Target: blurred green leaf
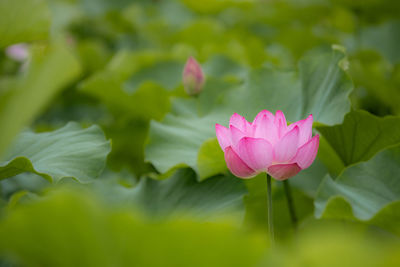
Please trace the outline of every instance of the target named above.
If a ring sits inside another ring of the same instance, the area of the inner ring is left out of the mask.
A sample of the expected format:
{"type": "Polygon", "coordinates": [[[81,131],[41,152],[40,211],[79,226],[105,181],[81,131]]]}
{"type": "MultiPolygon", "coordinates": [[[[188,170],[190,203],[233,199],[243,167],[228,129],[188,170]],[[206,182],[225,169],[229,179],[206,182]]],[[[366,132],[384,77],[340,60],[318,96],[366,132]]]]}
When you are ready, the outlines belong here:
{"type": "Polygon", "coordinates": [[[107,155],[110,151],[110,142],[105,140],[104,135],[100,128],[96,126],[84,129],[75,123],[69,123],[64,127],[53,132],[43,133],[24,132],[16,140],[6,157],[10,160],[0,163],[0,180],[17,175],[24,172],[31,172],[41,176],[51,182],[53,181],[57,182],[64,177],[72,177],[81,182],[87,182],[98,176],[103,169],[107,155]]]}
{"type": "Polygon", "coordinates": [[[377,51],[393,64],[400,63],[400,52],[396,44],[400,43],[400,21],[391,21],[377,26],[367,27],[362,29],[360,33],[359,40],[361,49],[372,49],[377,51]]]}
{"type": "Polygon", "coordinates": [[[339,219],[343,220],[359,222],[379,227],[397,235],[400,236],[400,228],[398,222],[400,218],[400,201],[395,201],[388,204],[378,211],[374,216],[369,219],[365,220],[360,219],[354,216],[353,210],[351,204],[344,197],[340,196],[337,196],[330,198],[320,218],[327,219],[339,219]]]}
{"type": "Polygon", "coordinates": [[[32,172],[25,172],[12,177],[12,179],[4,179],[0,181],[1,195],[4,199],[14,198],[14,194],[18,194],[21,190],[27,192],[34,193],[38,193],[50,185],[51,182],[49,180],[43,179],[43,177],[36,174],[32,172]]]}
{"type": "MultiPolygon", "coordinates": [[[[390,117],[380,118],[370,114],[365,111],[360,110],[358,111],[353,111],[347,114],[342,124],[333,126],[317,126],[317,130],[322,134],[328,143],[339,156],[344,165],[343,167],[362,161],[368,160],[378,152],[386,148],[400,143],[400,117],[390,117]]],[[[341,168],[336,168],[336,172],[340,172],[341,168]]]]}
{"type": "Polygon", "coordinates": [[[201,146],[198,153],[197,164],[199,175],[200,180],[222,173],[227,169],[224,157],[224,153],[220,148],[219,144],[216,138],[212,138],[204,142],[201,146]]]}
{"type": "Polygon", "coordinates": [[[328,142],[325,137],[321,135],[320,138],[318,153],[317,155],[319,160],[325,165],[325,167],[330,174],[331,175],[335,177],[345,168],[345,165],[343,161],[333,147],[328,142]]]}
{"type": "Polygon", "coordinates": [[[191,99],[186,101],[180,99],[175,101],[172,109],[172,113],[166,115],[162,122],[152,121],[150,125],[149,142],[145,149],[145,158],[153,164],[160,172],[164,173],[176,166],[186,165],[193,168],[197,168],[197,152],[202,143],[209,138],[214,136],[214,130],[209,126],[214,125],[213,118],[209,116],[199,117],[195,109],[197,102],[191,99]]]}
{"type": "Polygon", "coordinates": [[[161,86],[150,83],[144,84],[133,93],[128,93],[123,90],[123,81],[117,76],[111,73],[103,72],[92,77],[83,84],[81,88],[83,92],[87,93],[99,99],[108,106],[110,110],[121,113],[121,112],[130,114],[132,116],[138,116],[146,119],[155,118],[161,118],[168,109],[169,105],[168,93],[161,86]]]}
{"type": "Polygon", "coordinates": [[[105,13],[111,10],[125,8],[132,1],[128,0],[120,0],[110,1],[112,2],[105,0],[83,0],[79,2],[85,10],[85,11],[91,15],[102,14],[100,13],[105,13]]]}
{"type": "Polygon", "coordinates": [[[236,7],[236,6],[244,8],[247,6],[251,6],[251,1],[245,0],[205,0],[201,5],[198,1],[192,0],[181,0],[183,3],[192,9],[197,12],[209,14],[212,14],[220,12],[228,8],[236,7]]]}
{"type": "Polygon", "coordinates": [[[396,234],[400,237],[400,226],[398,223],[400,220],[400,201],[396,201],[387,205],[382,209],[372,218],[367,222],[371,224],[378,226],[386,230],[396,234]]]}
{"type": "MultiPolygon", "coordinates": [[[[168,86],[168,79],[180,80],[182,76],[182,69],[177,69],[166,76],[162,71],[167,70],[168,64],[159,64],[156,62],[177,62],[175,61],[164,61],[162,58],[157,61],[157,55],[150,53],[137,54],[124,51],[114,56],[110,63],[105,68],[86,79],[80,86],[81,92],[90,95],[106,105],[112,119],[108,119],[103,125],[106,132],[107,136],[113,139],[113,150],[110,155],[109,162],[114,169],[129,168],[138,175],[145,173],[149,164],[144,164],[144,145],[147,135],[150,119],[160,120],[170,108],[170,96],[176,93],[167,90],[164,86],[168,86]],[[153,81],[151,74],[153,70],[158,73],[160,79],[153,81]]],[[[169,89],[175,89],[176,84],[174,82],[169,89]]]]}
{"type": "Polygon", "coordinates": [[[80,71],[80,66],[74,57],[63,47],[59,45],[54,45],[42,48],[36,47],[32,50],[33,54],[32,60],[29,64],[28,73],[16,81],[16,86],[9,89],[1,95],[0,102],[0,158],[7,147],[22,128],[30,124],[34,119],[60,90],[79,75],[80,71]]]}
{"type": "Polygon", "coordinates": [[[315,117],[315,121],[330,125],[342,122],[344,116],[350,109],[350,102],[348,97],[353,88],[352,82],[343,69],[348,64],[347,59],[344,54],[341,47],[333,46],[333,53],[320,53],[316,52],[309,55],[299,63],[300,76],[302,87],[301,104],[302,108],[301,112],[301,116],[296,119],[300,119],[308,114],[313,114],[315,117]]]}
{"type": "Polygon", "coordinates": [[[231,175],[221,176],[216,176],[201,182],[197,181],[195,172],[188,168],[176,170],[168,179],[162,180],[157,180],[143,177],[137,185],[133,188],[129,188],[104,181],[98,180],[95,185],[98,192],[105,196],[108,203],[114,203],[118,205],[140,208],[142,212],[157,217],[165,217],[189,215],[201,219],[210,220],[227,216],[241,220],[243,216],[243,197],[247,192],[246,188],[243,181],[231,175]]]}
{"type": "MultiPolygon", "coordinates": [[[[246,210],[244,223],[252,228],[257,227],[262,229],[267,232],[268,219],[267,214],[268,209],[267,208],[267,180],[265,174],[261,174],[251,179],[245,180],[245,183],[249,194],[245,196],[244,201],[245,206],[246,210]]],[[[272,188],[276,190],[276,186],[272,188]]]]}
{"type": "Polygon", "coordinates": [[[239,27],[232,28],[232,25],[221,20],[209,16],[205,16],[182,24],[177,31],[174,31],[169,34],[161,33],[167,36],[160,41],[165,41],[172,46],[178,43],[185,47],[190,48],[196,52],[197,58],[201,61],[208,59],[217,54],[223,55],[243,64],[254,66],[261,66],[267,58],[264,43],[257,37],[246,30],[239,27]]]}
{"type": "Polygon", "coordinates": [[[45,0],[0,0],[0,34],[1,38],[0,43],[0,48],[16,43],[47,39],[50,28],[50,13],[45,0]]]}
{"type": "Polygon", "coordinates": [[[323,216],[325,210],[329,210],[330,218],[334,215],[339,218],[344,217],[354,217],[360,220],[369,220],[383,208],[388,205],[396,201],[400,201],[400,181],[399,177],[400,169],[400,147],[396,146],[380,152],[370,160],[353,165],[347,168],[334,180],[328,176],[324,180],[319,189],[315,201],[315,213],[317,217],[323,216]],[[345,202],[337,202],[345,199],[345,202]]]}
{"type": "Polygon", "coordinates": [[[208,77],[218,77],[224,79],[229,79],[229,78],[238,80],[245,79],[246,69],[235,61],[225,56],[219,55],[215,55],[202,65],[202,68],[207,78],[208,77]]]}
{"type": "Polygon", "coordinates": [[[0,250],[2,255],[8,256],[24,266],[245,266],[255,266],[260,262],[265,250],[266,241],[257,236],[244,234],[231,225],[229,221],[203,222],[197,222],[189,217],[156,222],[152,221],[125,209],[112,210],[104,206],[100,200],[85,190],[73,190],[50,192],[48,196],[30,204],[20,205],[6,213],[0,222],[0,250]]]}
{"type": "Polygon", "coordinates": [[[129,169],[139,176],[153,170],[149,164],[144,162],[144,144],[147,136],[149,125],[149,121],[142,118],[132,118],[128,113],[123,115],[115,115],[114,119],[108,121],[102,125],[107,137],[112,139],[112,150],[109,155],[107,161],[108,166],[114,170],[121,170],[125,168],[129,169]]]}
{"type": "Polygon", "coordinates": [[[161,61],[154,64],[148,67],[142,68],[129,78],[124,84],[124,89],[128,92],[135,92],[140,86],[143,83],[151,81],[153,83],[159,84],[164,88],[170,91],[174,89],[181,83],[184,64],[176,61],[161,61]]]}
{"type": "Polygon", "coordinates": [[[319,157],[321,151],[319,151],[317,157],[310,167],[301,171],[295,176],[290,179],[290,183],[295,187],[299,189],[308,196],[312,198],[315,197],[319,186],[328,172],[328,170],[326,166],[319,157]]]}
{"type": "Polygon", "coordinates": [[[351,64],[350,73],[358,89],[358,94],[356,99],[360,102],[369,102],[361,104],[361,108],[367,109],[374,113],[383,115],[392,114],[400,114],[400,108],[398,104],[400,101],[400,93],[398,89],[400,82],[400,71],[399,64],[395,65],[392,65],[375,51],[363,51],[359,52],[352,57],[351,64]]]}
{"type": "Polygon", "coordinates": [[[91,76],[82,83],[80,88],[83,92],[96,98],[106,104],[110,111],[119,115],[121,113],[127,114],[131,117],[143,119],[147,120],[152,119],[160,119],[169,109],[170,105],[169,97],[172,92],[168,92],[176,87],[180,81],[182,76],[182,69],[180,64],[175,61],[165,61],[162,56],[157,60],[157,55],[144,53],[140,54],[121,52],[114,56],[110,63],[102,70],[91,76]],[[170,69],[170,64],[174,64],[170,69]]]}
{"type": "MultiPolygon", "coordinates": [[[[80,41],[76,46],[78,55],[81,63],[82,63],[82,67],[86,72],[91,73],[101,70],[105,66],[107,62],[110,58],[110,53],[107,49],[103,43],[94,41],[80,41]]],[[[77,41],[70,36],[68,41],[73,43],[77,41]]]]}
{"type": "Polygon", "coordinates": [[[390,238],[378,238],[375,236],[366,234],[361,228],[354,225],[343,227],[344,223],[331,224],[326,221],[324,225],[312,224],[307,228],[300,231],[295,239],[290,243],[282,247],[280,251],[276,250],[266,262],[266,266],[288,267],[293,266],[307,267],[308,266],[344,267],[363,266],[381,266],[394,267],[399,264],[398,254],[400,250],[399,242],[390,238]]]}

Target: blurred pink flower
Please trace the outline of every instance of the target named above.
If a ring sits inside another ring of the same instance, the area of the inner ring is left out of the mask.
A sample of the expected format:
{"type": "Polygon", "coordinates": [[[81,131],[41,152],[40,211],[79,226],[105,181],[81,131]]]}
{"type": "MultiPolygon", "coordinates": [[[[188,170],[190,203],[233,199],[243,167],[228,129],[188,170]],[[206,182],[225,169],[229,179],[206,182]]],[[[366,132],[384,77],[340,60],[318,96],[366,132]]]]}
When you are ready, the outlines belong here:
{"type": "Polygon", "coordinates": [[[264,110],[257,115],[251,124],[243,117],[236,113],[231,116],[229,124],[229,129],[216,123],[216,133],[218,141],[225,154],[225,160],[230,171],[239,178],[250,178],[262,172],[266,172],[274,178],[278,180],[284,180],[294,176],[300,171],[309,167],[315,159],[318,150],[319,142],[319,135],[312,137],[312,130],[313,118],[310,114],[306,119],[287,125],[286,119],[282,111],[278,110],[274,116],[271,112],[264,110]]]}
{"type": "Polygon", "coordinates": [[[14,60],[19,62],[23,62],[27,60],[29,57],[29,50],[28,45],[24,43],[19,43],[21,44],[15,44],[7,47],[5,52],[8,57],[14,60]]]}
{"type": "Polygon", "coordinates": [[[205,80],[204,74],[200,65],[193,57],[189,57],[184,67],[183,74],[183,84],[186,92],[190,95],[196,95],[200,93],[204,84],[205,80]]]}

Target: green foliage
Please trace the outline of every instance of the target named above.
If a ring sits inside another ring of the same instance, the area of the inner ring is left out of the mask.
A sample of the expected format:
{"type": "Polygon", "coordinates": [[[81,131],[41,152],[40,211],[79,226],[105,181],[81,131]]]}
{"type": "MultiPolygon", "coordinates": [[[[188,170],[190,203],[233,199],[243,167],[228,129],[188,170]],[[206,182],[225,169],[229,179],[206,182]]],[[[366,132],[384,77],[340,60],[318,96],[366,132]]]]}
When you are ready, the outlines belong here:
{"type": "Polygon", "coordinates": [[[50,27],[50,17],[51,15],[45,1],[43,0],[0,0],[0,36],[2,36],[0,42],[0,48],[16,43],[30,41],[47,39],[50,27]]]}
{"type": "Polygon", "coordinates": [[[216,176],[203,182],[196,181],[196,174],[190,169],[179,169],[165,180],[159,181],[149,178],[142,178],[136,186],[132,188],[114,184],[113,180],[104,182],[99,179],[95,184],[95,189],[106,198],[107,202],[117,205],[127,205],[128,207],[139,208],[144,213],[158,217],[182,216],[188,214],[199,219],[211,220],[211,218],[217,218],[230,216],[240,221],[242,217],[244,209],[243,204],[243,197],[248,193],[242,180],[238,179],[231,175],[223,176],[216,176]]]}
{"type": "Polygon", "coordinates": [[[398,115],[400,112],[399,106],[400,96],[398,89],[398,85],[400,80],[398,64],[393,65],[383,58],[375,51],[368,50],[358,52],[352,61],[352,68],[350,68],[350,72],[357,86],[359,91],[357,100],[354,100],[362,107],[366,107],[370,110],[380,115],[394,114],[398,115]]]}
{"type": "MultiPolygon", "coordinates": [[[[126,62],[127,59],[119,60],[120,56],[116,56],[108,69],[95,74],[85,81],[81,88],[82,91],[98,99],[108,106],[110,109],[118,114],[123,113],[128,113],[132,116],[149,119],[158,119],[162,117],[169,107],[168,93],[159,85],[155,83],[145,83],[146,79],[144,73],[138,74],[134,72],[132,76],[130,69],[133,69],[135,66],[126,62]],[[129,64],[129,68],[125,65],[129,64]]],[[[132,60],[136,58],[127,56],[132,60]]]]}
{"type": "MultiPolygon", "coordinates": [[[[301,190],[305,194],[313,198],[315,197],[319,186],[321,182],[328,172],[329,172],[327,166],[322,162],[320,155],[324,152],[321,149],[321,143],[320,145],[319,155],[314,162],[309,168],[302,171],[297,175],[290,180],[290,183],[301,190]]],[[[332,166],[332,162],[330,162],[330,166],[332,166]]],[[[336,167],[333,163],[334,167],[336,167]]]]}
{"type": "Polygon", "coordinates": [[[6,148],[22,128],[30,124],[34,119],[61,89],[79,75],[80,69],[79,65],[75,58],[63,47],[59,45],[33,48],[33,56],[32,61],[29,66],[28,73],[22,77],[15,77],[15,81],[12,86],[7,87],[4,91],[0,91],[0,128],[2,129],[0,133],[0,157],[4,153],[6,148]]]}
{"type": "MultiPolygon", "coordinates": [[[[353,216],[361,220],[369,220],[385,207],[388,208],[388,205],[400,201],[400,195],[398,174],[400,170],[400,147],[396,146],[382,151],[368,161],[353,165],[343,171],[340,176],[333,180],[329,176],[325,178],[320,187],[315,201],[316,209],[316,216],[321,217],[325,209],[328,217],[343,217],[348,218],[353,216]]],[[[381,216],[388,215],[386,223],[391,222],[390,228],[395,228],[397,233],[399,233],[396,220],[400,211],[396,209],[396,212],[382,212],[381,216]]],[[[392,210],[399,207],[397,203],[390,208],[392,210]]],[[[382,217],[376,220],[383,220],[382,217]]]]}
{"type": "Polygon", "coordinates": [[[209,116],[199,117],[195,109],[197,105],[196,101],[192,99],[184,100],[179,100],[174,102],[171,113],[166,116],[162,123],[151,121],[151,129],[149,133],[149,141],[145,151],[146,157],[160,172],[165,172],[178,165],[184,164],[196,169],[197,159],[197,151],[204,141],[215,135],[212,126],[215,123],[210,115],[209,116]]]}
{"type": "Polygon", "coordinates": [[[83,129],[75,123],[71,123],[56,131],[47,133],[42,133],[24,132],[18,137],[5,157],[7,161],[0,163],[0,179],[8,178],[24,172],[31,172],[41,176],[51,182],[53,181],[57,182],[64,177],[72,177],[82,182],[87,182],[98,176],[104,167],[106,157],[110,150],[110,142],[105,140],[104,136],[101,130],[95,126],[85,129],[83,129]]]}
{"type": "Polygon", "coordinates": [[[375,237],[368,236],[353,224],[346,227],[338,227],[338,224],[333,224],[325,222],[327,226],[323,227],[315,223],[311,227],[300,233],[293,243],[288,246],[289,249],[282,253],[276,252],[267,263],[272,266],[330,266],[328,267],[343,266],[347,267],[356,266],[396,266],[400,263],[397,254],[399,250],[398,242],[391,240],[377,241],[375,237]]]}
{"type": "Polygon", "coordinates": [[[400,117],[392,117],[380,118],[372,115],[364,111],[353,111],[347,114],[342,124],[328,127],[329,126],[323,126],[317,127],[318,131],[325,137],[328,143],[336,152],[345,166],[370,159],[373,155],[387,147],[400,143],[400,117]]]}
{"type": "Polygon", "coordinates": [[[400,176],[400,113],[399,0],[345,0],[269,0],[206,0],[133,1],[129,0],[0,0],[0,237],[0,266],[13,266],[399,266],[400,176]],[[250,120],[262,109],[283,111],[290,123],[313,113],[315,133],[321,134],[317,158],[310,167],[289,180],[298,222],[296,230],[290,217],[282,181],[273,181],[273,204],[277,246],[267,249],[266,179],[263,175],[247,180],[237,179],[227,169],[223,153],[215,137],[215,122],[227,126],[229,118],[235,111],[250,120]],[[189,56],[195,57],[204,70],[206,81],[202,92],[194,98],[186,94],[182,85],[182,69],[189,56]],[[13,58],[6,47],[23,42],[29,56],[25,61],[13,58]]]}
{"type": "Polygon", "coordinates": [[[326,53],[312,54],[300,62],[299,66],[302,92],[301,97],[302,104],[301,115],[295,119],[302,119],[309,114],[315,114],[315,120],[322,123],[329,124],[341,123],[344,115],[350,110],[350,104],[348,98],[353,86],[349,78],[344,71],[347,67],[348,62],[343,53],[343,48],[334,45],[332,54],[326,53]]]}
{"type": "Polygon", "coordinates": [[[113,117],[113,121],[107,122],[103,124],[107,134],[113,136],[113,144],[114,148],[109,158],[113,167],[118,169],[133,165],[135,173],[142,174],[147,168],[144,164],[144,144],[151,119],[161,119],[170,107],[170,96],[176,93],[170,89],[175,89],[176,85],[176,79],[181,79],[181,69],[178,74],[176,67],[175,75],[166,75],[163,71],[167,70],[166,66],[169,61],[158,63],[155,58],[158,55],[148,54],[137,54],[125,52],[121,52],[113,57],[107,68],[92,75],[81,84],[80,91],[95,98],[105,104],[113,117]],[[150,73],[157,73],[158,81],[150,80],[150,73]],[[172,76],[175,82],[168,84],[168,78],[172,76]]]}
{"type": "Polygon", "coordinates": [[[400,52],[396,48],[394,44],[399,43],[400,33],[399,31],[400,21],[395,21],[386,23],[373,27],[369,27],[362,30],[360,35],[361,48],[368,50],[375,50],[379,52],[383,56],[392,64],[400,63],[400,52]]]}
{"type": "Polygon", "coordinates": [[[216,138],[212,138],[204,142],[201,146],[198,153],[197,163],[200,180],[215,175],[222,173],[226,170],[226,166],[223,152],[220,147],[216,138]]]}
{"type": "Polygon", "coordinates": [[[262,259],[266,241],[256,236],[248,236],[234,228],[229,222],[198,223],[189,218],[173,219],[163,222],[156,222],[125,209],[112,210],[101,206],[99,200],[86,191],[80,191],[74,190],[55,191],[43,199],[31,204],[18,207],[1,220],[0,232],[2,237],[0,244],[0,251],[12,259],[17,257],[24,266],[133,266],[241,266],[245,265],[254,266],[262,259]],[[150,255],[148,251],[155,253],[157,257],[150,255]]]}

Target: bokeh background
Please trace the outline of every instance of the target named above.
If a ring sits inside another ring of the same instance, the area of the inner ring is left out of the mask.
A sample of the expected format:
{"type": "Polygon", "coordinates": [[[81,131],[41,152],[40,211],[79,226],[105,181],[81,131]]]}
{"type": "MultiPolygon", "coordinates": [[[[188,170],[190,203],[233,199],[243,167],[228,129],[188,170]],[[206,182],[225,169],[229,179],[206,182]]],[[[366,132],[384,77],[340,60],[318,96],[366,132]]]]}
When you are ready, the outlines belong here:
{"type": "Polygon", "coordinates": [[[0,0],[0,265],[5,266],[400,266],[400,57],[400,2],[396,0],[129,0],[0,0]],[[228,172],[213,129],[215,123],[227,124],[230,114],[238,112],[250,120],[262,109],[283,110],[291,123],[313,113],[316,119],[315,129],[322,137],[319,155],[312,167],[290,180],[298,219],[296,228],[291,222],[282,184],[274,181],[274,205],[277,245],[271,248],[268,241],[266,203],[266,181],[263,175],[247,181],[238,179],[228,172]],[[202,93],[196,97],[187,95],[182,84],[182,73],[185,62],[192,55],[203,67],[207,79],[202,93]]]}

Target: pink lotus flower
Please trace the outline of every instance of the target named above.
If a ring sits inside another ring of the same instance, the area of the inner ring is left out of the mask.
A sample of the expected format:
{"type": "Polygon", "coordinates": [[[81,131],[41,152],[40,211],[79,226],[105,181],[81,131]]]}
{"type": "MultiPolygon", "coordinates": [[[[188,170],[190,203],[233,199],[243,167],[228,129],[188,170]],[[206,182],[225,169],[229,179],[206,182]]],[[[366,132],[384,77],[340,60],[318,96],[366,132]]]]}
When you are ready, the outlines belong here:
{"type": "Polygon", "coordinates": [[[186,92],[190,95],[196,95],[200,93],[204,84],[205,81],[204,74],[199,63],[192,57],[189,57],[184,67],[183,74],[183,84],[186,92]]]}
{"type": "Polygon", "coordinates": [[[225,155],[225,160],[230,171],[239,178],[250,178],[262,172],[266,172],[274,178],[278,180],[284,180],[294,176],[300,171],[309,167],[315,159],[318,150],[319,142],[319,135],[312,137],[312,128],[313,118],[310,114],[306,119],[287,125],[286,119],[282,111],[278,110],[274,116],[271,112],[264,110],[257,115],[251,124],[243,117],[236,113],[231,116],[229,124],[229,129],[216,123],[216,133],[218,141],[225,155]]]}

